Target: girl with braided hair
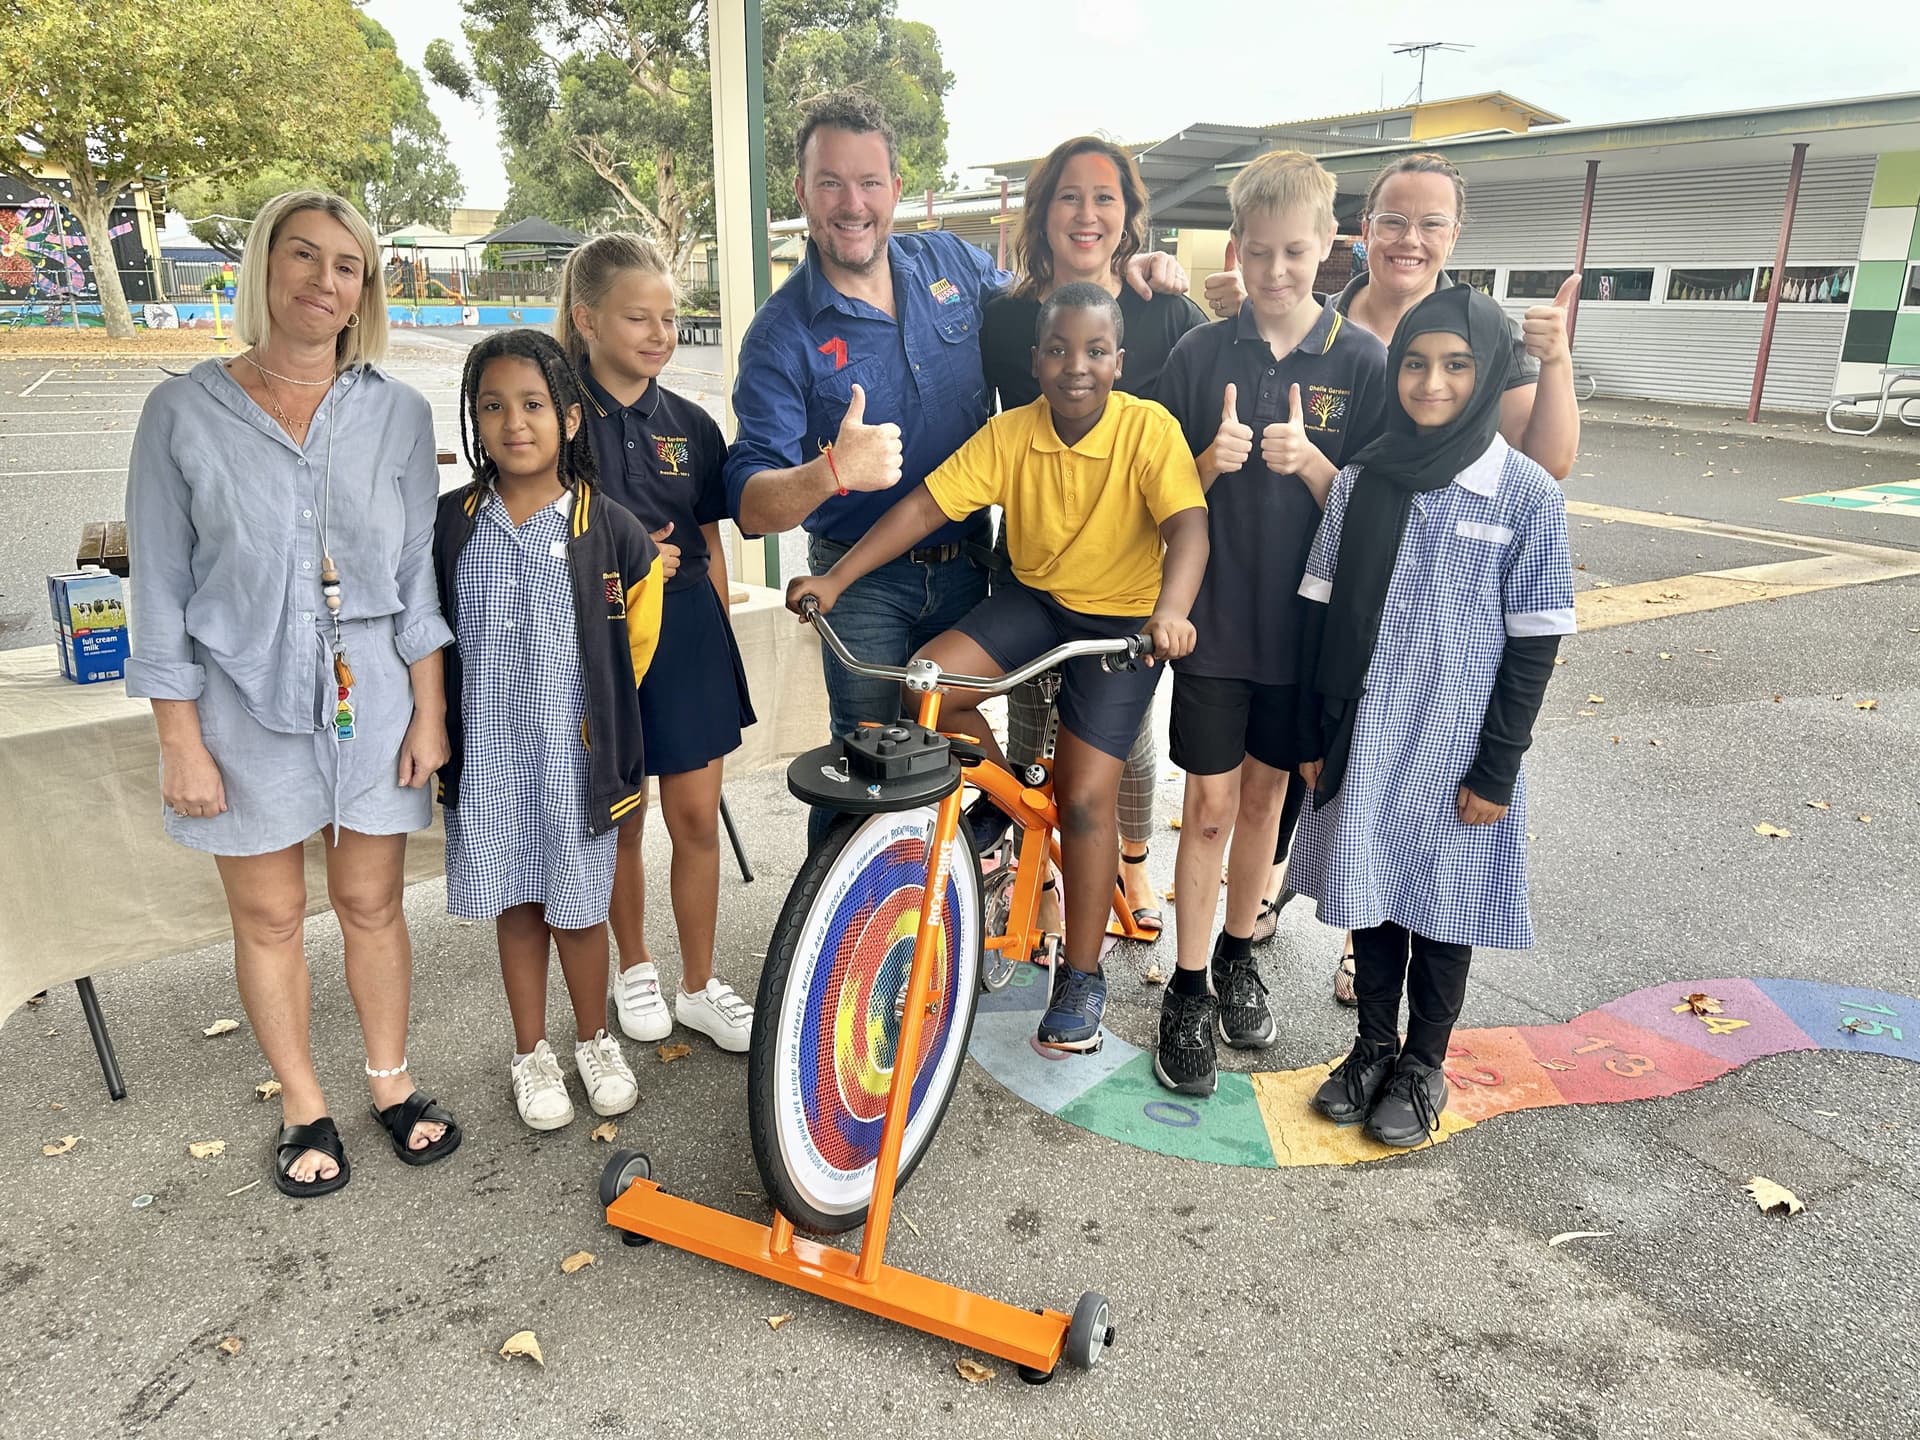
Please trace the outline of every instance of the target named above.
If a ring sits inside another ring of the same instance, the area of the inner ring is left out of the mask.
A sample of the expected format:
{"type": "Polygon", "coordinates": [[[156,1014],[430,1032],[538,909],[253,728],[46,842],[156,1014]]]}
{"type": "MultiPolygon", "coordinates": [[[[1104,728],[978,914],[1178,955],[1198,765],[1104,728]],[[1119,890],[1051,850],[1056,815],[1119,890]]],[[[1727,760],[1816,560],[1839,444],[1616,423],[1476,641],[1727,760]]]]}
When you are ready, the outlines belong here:
{"type": "Polygon", "coordinates": [[[658,638],[663,585],[659,552],[632,514],[600,499],[578,378],[559,343],[539,331],[517,330],[493,334],[470,351],[462,381],[460,433],[474,481],[440,499],[434,557],[442,606],[457,641],[448,665],[450,759],[439,774],[446,813],[448,909],[455,916],[494,920],[515,1041],[510,1077],[517,1110],[531,1128],[551,1131],[574,1118],[565,1078],[545,1036],[549,946],[557,948],[576,1020],[575,1062],[588,1101],[598,1115],[622,1114],[638,1101],[637,1082],[606,1022],[607,926],[620,822],[644,802],[646,781],[637,688],[658,638]]]}

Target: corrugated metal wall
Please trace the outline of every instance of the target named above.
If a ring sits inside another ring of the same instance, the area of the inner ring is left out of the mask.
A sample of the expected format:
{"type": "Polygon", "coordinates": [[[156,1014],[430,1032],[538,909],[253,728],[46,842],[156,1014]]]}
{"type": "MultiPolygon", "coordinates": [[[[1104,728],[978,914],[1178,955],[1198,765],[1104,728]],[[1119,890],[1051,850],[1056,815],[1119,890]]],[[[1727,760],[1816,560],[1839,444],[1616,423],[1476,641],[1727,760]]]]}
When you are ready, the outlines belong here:
{"type": "MultiPolygon", "coordinates": [[[[1604,160],[1599,171],[1587,257],[1591,268],[1619,265],[1771,265],[1784,204],[1789,162],[1785,153],[1777,166],[1608,177],[1604,160]]],[[[1717,404],[1743,404],[1749,392],[1764,307],[1759,304],[1585,302],[1579,314],[1575,364],[1595,376],[1601,393],[1717,404]]],[[[1583,176],[1561,180],[1472,187],[1468,216],[1452,261],[1456,267],[1565,268],[1577,244],[1583,176]]],[[[1821,160],[1810,157],[1804,169],[1789,257],[1791,263],[1853,262],[1859,254],[1874,170],[1874,156],[1821,160]]],[[[1770,362],[1764,404],[1789,408],[1823,408],[1832,390],[1848,307],[1782,304],[1770,362]]],[[[1516,314],[1526,302],[1504,302],[1516,314]]]]}

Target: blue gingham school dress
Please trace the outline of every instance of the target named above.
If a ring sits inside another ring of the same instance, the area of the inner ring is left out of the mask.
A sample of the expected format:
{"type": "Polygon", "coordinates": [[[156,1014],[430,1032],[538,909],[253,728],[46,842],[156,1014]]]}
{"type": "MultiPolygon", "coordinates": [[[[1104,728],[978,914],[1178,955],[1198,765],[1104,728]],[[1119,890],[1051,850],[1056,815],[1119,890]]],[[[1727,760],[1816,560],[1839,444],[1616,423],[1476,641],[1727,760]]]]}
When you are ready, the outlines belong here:
{"type": "Polygon", "coordinates": [[[549,926],[580,929],[606,921],[616,865],[617,831],[594,837],[588,812],[589,762],[583,738],[585,699],[570,569],[566,553],[572,497],[567,495],[514,527],[502,500],[495,494],[484,501],[456,568],[455,632],[463,663],[464,762],[457,807],[446,810],[448,911],[458,917],[487,919],[519,904],[540,903],[549,926]]]}
{"type": "MultiPolygon", "coordinates": [[[[1389,587],[1381,627],[1355,722],[1349,764],[1340,793],[1324,808],[1305,808],[1287,878],[1291,888],[1316,900],[1324,924],[1360,930],[1390,921],[1440,943],[1530,949],[1534,939],[1527,894],[1527,793],[1523,768],[1506,815],[1492,826],[1465,827],[1455,812],[1458,789],[1478,755],[1479,737],[1507,636],[1574,633],[1572,574],[1563,494],[1547,472],[1497,438],[1492,448],[1444,489],[1415,495],[1389,587]]],[[[1337,476],[1299,591],[1307,600],[1326,603],[1339,583],[1335,570],[1343,518],[1358,471],[1350,467],[1337,476]]]]}

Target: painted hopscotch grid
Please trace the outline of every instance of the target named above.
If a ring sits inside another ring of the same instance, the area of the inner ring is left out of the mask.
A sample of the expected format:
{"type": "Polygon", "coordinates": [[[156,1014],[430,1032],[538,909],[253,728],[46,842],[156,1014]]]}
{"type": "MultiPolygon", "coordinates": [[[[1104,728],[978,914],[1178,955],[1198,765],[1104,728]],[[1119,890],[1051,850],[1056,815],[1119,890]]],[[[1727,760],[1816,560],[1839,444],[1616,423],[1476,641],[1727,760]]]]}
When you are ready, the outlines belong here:
{"type": "MultiPolygon", "coordinates": [[[[1859,1050],[1920,1062],[1920,1001],[1894,993],[1783,978],[1722,978],[1670,982],[1636,991],[1561,1024],[1457,1030],[1445,1067],[1452,1095],[1434,1144],[1508,1111],[1662,1098],[1699,1088],[1762,1056],[1807,1051],[1859,1050]]],[[[1072,1125],[1151,1152],[1211,1163],[1266,1168],[1358,1163],[1407,1153],[1371,1142],[1360,1127],[1336,1128],[1309,1110],[1307,1100],[1337,1062],[1251,1075],[1221,1071],[1216,1095],[1202,1099],[1171,1094],[1154,1080],[1150,1055],[1109,1033],[1098,1055],[1064,1058],[1030,1044],[1046,995],[1045,970],[1020,964],[1007,990],[981,998],[969,1050],[974,1060],[1020,1098],[1072,1125]]]]}
{"type": "Polygon", "coordinates": [[[1883,514],[1901,514],[1920,518],[1920,478],[1911,481],[1883,483],[1785,498],[1785,502],[1883,514]]]}

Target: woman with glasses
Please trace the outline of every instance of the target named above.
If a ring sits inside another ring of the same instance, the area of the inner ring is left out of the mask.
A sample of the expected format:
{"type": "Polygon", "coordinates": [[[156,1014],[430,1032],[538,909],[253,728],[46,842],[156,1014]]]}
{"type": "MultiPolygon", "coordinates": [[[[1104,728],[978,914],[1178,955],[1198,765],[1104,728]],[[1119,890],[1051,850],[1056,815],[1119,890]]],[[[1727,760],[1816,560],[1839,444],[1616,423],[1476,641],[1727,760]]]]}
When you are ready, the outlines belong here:
{"type": "MultiPolygon", "coordinates": [[[[1438,153],[1413,153],[1392,160],[1375,176],[1368,193],[1360,232],[1367,264],[1332,302],[1337,311],[1390,345],[1400,319],[1439,288],[1454,283],[1444,268],[1458,241],[1466,211],[1466,183],[1457,168],[1438,153]]],[[[1510,318],[1514,351],[1500,408],[1499,431],[1506,441],[1562,481],[1570,472],[1578,453],[1580,419],[1565,321],[1581,277],[1575,273],[1562,284],[1552,303],[1532,307],[1517,321],[1510,318]]],[[[1280,909],[1293,897],[1284,884],[1286,854],[1305,791],[1297,780],[1289,789],[1274,868],[1254,936],[1257,942],[1272,937],[1280,909]]],[[[1217,314],[1231,314],[1243,294],[1238,275],[1210,276],[1206,295],[1217,314]]],[[[1343,1006],[1355,1005],[1350,937],[1335,974],[1334,997],[1343,1006]]]]}

